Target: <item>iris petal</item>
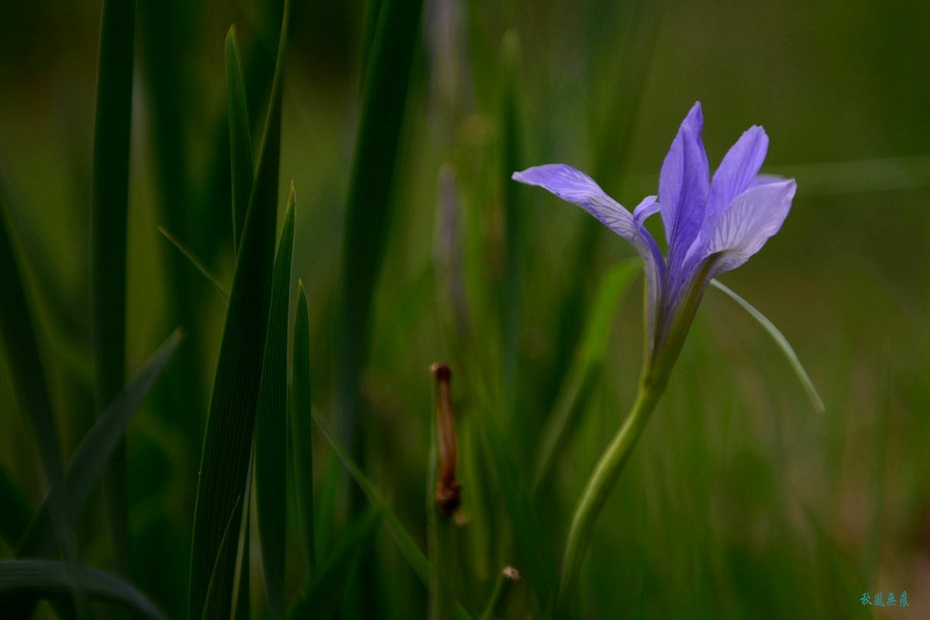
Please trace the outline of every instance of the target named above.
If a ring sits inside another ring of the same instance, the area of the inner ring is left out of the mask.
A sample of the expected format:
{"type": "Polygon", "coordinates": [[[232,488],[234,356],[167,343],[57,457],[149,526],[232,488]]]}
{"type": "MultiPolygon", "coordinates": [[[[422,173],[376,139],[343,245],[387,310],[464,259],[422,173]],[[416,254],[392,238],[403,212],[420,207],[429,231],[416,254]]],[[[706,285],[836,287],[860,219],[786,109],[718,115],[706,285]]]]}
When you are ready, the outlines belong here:
{"type": "Polygon", "coordinates": [[[634,209],[633,214],[634,222],[638,225],[642,225],[645,220],[655,213],[660,211],[660,207],[657,201],[657,196],[648,196],[634,209]]]}
{"type": "Polygon", "coordinates": [[[659,202],[669,248],[668,267],[671,272],[679,270],[686,252],[700,232],[704,217],[704,208],[709,190],[709,167],[701,136],[703,118],[700,103],[696,103],[682,123],[662,166],[659,184],[659,202]]]}
{"type": "Polygon", "coordinates": [[[715,220],[706,241],[705,256],[720,254],[714,268],[714,275],[734,269],[744,263],[753,255],[759,251],[768,239],[778,232],[788,214],[796,189],[796,182],[792,179],[755,186],[743,192],[727,205],[715,220]]]}
{"type": "MultiPolygon", "coordinates": [[[[564,200],[577,204],[634,246],[644,261],[651,316],[657,303],[660,283],[664,277],[665,263],[658,245],[649,233],[629,211],[609,196],[586,174],[566,164],[549,164],[529,168],[521,172],[516,172],[511,176],[516,181],[544,188],[564,200]]],[[[640,215],[652,206],[648,198],[636,209],[640,215]]]]}
{"type": "Polygon", "coordinates": [[[769,142],[767,134],[761,126],[753,126],[745,132],[727,153],[713,177],[707,203],[706,218],[713,218],[739,195],[748,189],[753,183],[765,159],[769,142]]]}
{"type": "Polygon", "coordinates": [[[577,204],[615,232],[632,242],[639,234],[639,229],[629,211],[605,193],[594,180],[579,170],[564,164],[549,164],[530,168],[512,175],[514,180],[527,184],[542,187],[564,200],[577,204]]]}

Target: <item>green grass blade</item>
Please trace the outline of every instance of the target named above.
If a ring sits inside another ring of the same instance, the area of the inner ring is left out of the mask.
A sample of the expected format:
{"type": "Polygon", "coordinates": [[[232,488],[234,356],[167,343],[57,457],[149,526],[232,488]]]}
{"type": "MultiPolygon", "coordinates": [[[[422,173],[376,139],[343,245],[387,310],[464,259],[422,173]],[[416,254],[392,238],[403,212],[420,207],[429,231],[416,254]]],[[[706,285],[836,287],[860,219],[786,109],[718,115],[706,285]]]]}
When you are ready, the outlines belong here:
{"type": "Polygon", "coordinates": [[[102,413],[77,447],[63,477],[62,484],[49,490],[45,500],[38,509],[17,551],[20,556],[51,553],[54,549],[54,538],[48,511],[50,506],[59,505],[66,527],[72,529],[92,490],[105,471],[107,464],[117,449],[134,414],[154,383],[176,351],[182,339],[181,331],[176,329],[143,366],[133,379],[102,413]]]}
{"type": "Polygon", "coordinates": [[[241,56],[237,39],[235,26],[231,26],[226,36],[226,60],[227,110],[229,129],[232,199],[233,234],[234,248],[238,249],[245,221],[249,198],[251,194],[253,177],[253,158],[245,89],[243,80],[241,56]]]}
{"type": "MultiPolygon", "coordinates": [[[[252,452],[252,442],[269,310],[274,245],[280,150],[281,97],[288,16],[287,4],[283,19],[275,75],[257,171],[238,255],[226,317],[203,446],[195,510],[191,558],[189,614],[192,619],[200,617],[206,602],[207,590],[228,517],[245,485],[252,452]]],[[[224,618],[229,617],[235,572],[235,556],[220,566],[213,594],[215,598],[215,613],[224,618]]]]}
{"type": "Polygon", "coordinates": [[[328,556],[310,582],[305,592],[291,608],[287,616],[294,620],[312,617],[332,617],[339,603],[352,568],[361,553],[371,545],[379,523],[381,514],[376,508],[370,507],[359,519],[348,526],[335,543],[328,556]]]}
{"type": "Polygon", "coordinates": [[[345,467],[361,488],[368,500],[384,517],[389,532],[409,564],[424,585],[428,586],[430,571],[429,562],[413,538],[390,509],[387,503],[380,495],[350,457],[346,449],[340,445],[326,423],[317,414],[311,413],[313,419],[345,467]]]}
{"type": "Polygon", "coordinates": [[[0,335],[6,352],[5,359],[16,400],[23,412],[30,421],[36,440],[48,485],[54,486],[60,483],[63,468],[59,442],[47,382],[24,283],[14,249],[13,240],[7,229],[6,219],[8,209],[5,196],[0,191],[0,280],[5,288],[3,302],[0,306],[0,335]]]}
{"type": "Polygon", "coordinates": [[[286,513],[288,343],[291,270],[294,233],[295,191],[292,183],[282,233],[274,263],[270,307],[256,421],[255,460],[256,510],[267,601],[272,620],[281,619],[284,613],[284,588],[286,513]]]}
{"type": "Polygon", "coordinates": [[[742,308],[766,330],[779,347],[791,366],[805,390],[815,410],[821,413],[825,411],[825,405],[793,348],[786,338],[772,322],[744,299],[728,287],[715,279],[710,283],[724,293],[734,301],[742,308]]]}
{"type": "Polygon", "coordinates": [[[10,478],[4,468],[0,465],[0,504],[4,507],[0,512],[0,536],[10,547],[14,546],[26,529],[30,520],[30,510],[23,497],[10,478]]]}
{"type": "Polygon", "coordinates": [[[56,599],[70,595],[75,589],[90,598],[122,607],[138,616],[159,620],[164,618],[158,608],[141,593],[127,583],[109,574],[87,566],[73,565],[55,561],[33,560],[12,560],[0,562],[0,600],[13,596],[25,596],[40,599],[56,599]]]}
{"type": "Polygon", "coordinates": [[[371,302],[384,254],[391,206],[391,190],[394,180],[408,87],[421,18],[422,0],[383,0],[378,8],[378,21],[367,57],[358,136],[350,179],[343,247],[341,296],[343,305],[339,349],[337,429],[341,440],[355,460],[360,457],[360,434],[358,426],[358,380],[365,360],[369,337],[369,319],[371,302]]]}
{"type": "Polygon", "coordinates": [[[224,302],[228,303],[229,292],[226,289],[218,280],[196,257],[191,250],[187,248],[171,233],[164,226],[157,226],[159,232],[187,258],[195,269],[212,285],[214,289],[220,296],[224,302]]]}
{"type": "Polygon", "coordinates": [[[316,564],[315,537],[313,502],[313,464],[312,441],[310,360],[308,303],[303,284],[298,281],[298,298],[294,331],[292,371],[293,375],[291,410],[291,432],[299,519],[304,546],[304,555],[308,572],[313,575],[316,564]]]}
{"type": "Polygon", "coordinates": [[[534,492],[539,491],[546,482],[557,455],[561,453],[579,422],[577,414],[584,409],[603,364],[611,325],[618,306],[640,268],[639,260],[630,260],[613,267],[603,279],[587,318],[582,341],[574,355],[567,376],[557,399],[555,407],[544,428],[535,471],[534,492]]]}
{"type": "MultiPolygon", "coordinates": [[[[104,0],[99,53],[91,185],[91,238],[92,338],[95,373],[95,399],[98,416],[123,388],[125,381],[127,230],[133,67],[134,62],[135,0],[104,0]]],[[[120,442],[110,466],[105,487],[110,527],[114,540],[118,563],[127,575],[129,568],[129,534],[125,444],[120,442]]]]}

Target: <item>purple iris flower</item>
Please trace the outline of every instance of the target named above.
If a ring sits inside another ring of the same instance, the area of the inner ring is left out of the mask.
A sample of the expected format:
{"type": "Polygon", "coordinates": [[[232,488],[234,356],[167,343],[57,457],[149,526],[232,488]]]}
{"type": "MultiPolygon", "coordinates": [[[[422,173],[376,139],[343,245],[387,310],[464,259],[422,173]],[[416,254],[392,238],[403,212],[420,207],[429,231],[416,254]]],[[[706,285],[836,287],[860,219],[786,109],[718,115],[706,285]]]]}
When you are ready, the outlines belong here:
{"type": "Polygon", "coordinates": [[[693,107],[681,125],[661,168],[658,196],[647,197],[631,212],[610,197],[587,175],[565,164],[541,165],[513,174],[513,180],[542,187],[563,199],[579,205],[634,246],[644,261],[647,285],[648,352],[654,365],[661,356],[670,365],[674,362],[707,283],[715,276],[740,266],[761,249],[765,242],[779,230],[789,211],[796,188],[795,180],[758,174],[767,153],[768,138],[762,127],[754,126],[747,130],[729,151],[711,179],[707,157],[701,138],[703,119],[699,101],[693,107]],[[661,216],[666,235],[668,251],[665,258],[655,240],[643,225],[645,219],[657,212],[661,216]]]}

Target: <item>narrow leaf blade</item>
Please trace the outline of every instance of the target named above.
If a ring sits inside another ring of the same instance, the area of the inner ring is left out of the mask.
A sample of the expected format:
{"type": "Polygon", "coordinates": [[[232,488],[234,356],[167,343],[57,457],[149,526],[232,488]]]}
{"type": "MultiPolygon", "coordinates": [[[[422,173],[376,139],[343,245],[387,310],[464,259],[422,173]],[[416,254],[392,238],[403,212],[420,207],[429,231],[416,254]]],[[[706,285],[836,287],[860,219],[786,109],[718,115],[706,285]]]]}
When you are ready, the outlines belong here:
{"type": "Polygon", "coordinates": [[[51,506],[59,505],[65,526],[70,530],[74,525],[95,485],[100,479],[124,435],[130,421],[154,383],[176,351],[182,339],[182,332],[177,328],[150,358],[126,387],[101,414],[76,449],[70,463],[64,473],[62,484],[52,487],[37,511],[17,551],[18,555],[46,555],[54,550],[54,537],[48,512],[51,506]]]}
{"type": "Polygon", "coordinates": [[[245,222],[249,199],[252,190],[253,174],[253,160],[249,122],[241,59],[235,26],[231,26],[226,36],[226,59],[227,109],[229,128],[232,200],[233,235],[234,247],[238,249],[245,222]]]}
{"type": "Polygon", "coordinates": [[[430,569],[428,560],[412,537],[389,508],[388,504],[375,489],[373,485],[361,471],[350,457],[346,449],[340,445],[326,423],[317,415],[314,412],[311,416],[345,467],[361,488],[371,504],[383,514],[388,530],[411,567],[420,579],[423,584],[428,586],[430,569]]]}
{"type": "Polygon", "coordinates": [[[825,411],[825,405],[793,348],[787,339],[773,323],[759,311],[734,291],[717,280],[712,280],[711,284],[716,288],[724,293],[734,301],[742,308],[765,329],[779,347],[791,366],[805,390],[815,410],[821,413],[825,411]]]}
{"type": "Polygon", "coordinates": [[[209,282],[224,301],[228,303],[229,293],[213,274],[206,268],[187,247],[163,226],[158,226],[159,232],[183,254],[190,262],[193,267],[209,282]]]}
{"type": "Polygon", "coordinates": [[[308,303],[303,283],[298,281],[298,298],[294,332],[293,355],[293,378],[291,416],[292,437],[297,501],[299,518],[304,546],[305,561],[309,572],[313,574],[316,563],[313,499],[313,459],[312,442],[310,360],[308,303]]]}

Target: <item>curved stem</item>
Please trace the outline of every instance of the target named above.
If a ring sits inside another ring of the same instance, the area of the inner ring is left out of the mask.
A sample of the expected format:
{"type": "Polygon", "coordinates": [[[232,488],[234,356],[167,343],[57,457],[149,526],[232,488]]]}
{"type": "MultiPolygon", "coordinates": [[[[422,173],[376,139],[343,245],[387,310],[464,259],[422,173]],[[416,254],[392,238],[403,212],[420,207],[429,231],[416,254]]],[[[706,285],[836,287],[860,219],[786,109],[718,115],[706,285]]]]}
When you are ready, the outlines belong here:
{"type": "Polygon", "coordinates": [[[645,377],[640,385],[636,400],[628,417],[600,459],[575,510],[567,541],[556,607],[561,611],[571,598],[580,567],[589,543],[593,527],[608,497],[641,435],[649,418],[664,390],[664,381],[654,382],[645,377]]]}

